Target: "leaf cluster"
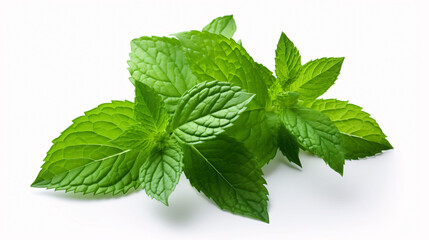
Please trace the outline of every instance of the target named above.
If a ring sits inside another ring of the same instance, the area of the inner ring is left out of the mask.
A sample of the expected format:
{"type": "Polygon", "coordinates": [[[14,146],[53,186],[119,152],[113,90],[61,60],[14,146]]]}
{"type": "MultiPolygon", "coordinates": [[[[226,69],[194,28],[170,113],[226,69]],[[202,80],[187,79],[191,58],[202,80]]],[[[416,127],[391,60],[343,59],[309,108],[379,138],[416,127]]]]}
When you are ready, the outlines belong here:
{"type": "Polygon", "coordinates": [[[142,37],[132,40],[129,64],[130,80],[135,86],[135,102],[118,101],[102,104],[79,117],[55,140],[45,159],[41,170],[32,186],[88,194],[126,193],[129,189],[144,189],[147,195],[167,205],[169,196],[174,190],[183,171],[193,187],[215,202],[220,208],[234,213],[268,222],[267,202],[268,194],[261,168],[273,158],[278,149],[291,162],[302,168],[299,151],[307,151],[322,158],[332,169],[342,175],[345,159],[358,159],[370,156],[392,148],[376,121],[356,105],[335,99],[319,99],[333,85],[339,74],[344,58],[321,58],[302,64],[299,51],[288,37],[282,32],[275,53],[275,77],[269,69],[253,60],[240,42],[232,39],[236,29],[234,18],[230,15],[215,19],[200,31],[190,31],[178,33],[171,37],[142,37]]]}

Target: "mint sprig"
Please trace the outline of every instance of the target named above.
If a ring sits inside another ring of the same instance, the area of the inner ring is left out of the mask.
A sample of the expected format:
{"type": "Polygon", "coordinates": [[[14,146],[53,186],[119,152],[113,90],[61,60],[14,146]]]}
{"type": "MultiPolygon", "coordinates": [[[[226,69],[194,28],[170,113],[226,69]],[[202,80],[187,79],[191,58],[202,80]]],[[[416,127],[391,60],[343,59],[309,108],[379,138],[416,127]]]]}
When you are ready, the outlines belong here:
{"type": "Polygon", "coordinates": [[[114,101],[100,105],[74,120],[72,125],[54,140],[40,172],[32,186],[78,193],[125,193],[132,188],[145,190],[147,195],[167,205],[169,197],[174,190],[183,171],[194,187],[216,203],[220,208],[230,212],[268,222],[268,192],[261,168],[273,158],[278,150],[291,162],[302,167],[298,151],[307,151],[320,157],[335,171],[343,175],[345,159],[358,159],[374,155],[393,148],[375,120],[359,106],[335,99],[319,99],[337,80],[344,58],[321,58],[302,64],[299,50],[285,34],[281,33],[275,54],[275,75],[267,68],[253,59],[244,48],[241,39],[237,42],[232,38],[237,28],[232,15],[216,18],[200,31],[179,32],[172,37],[142,37],[132,40],[129,64],[130,80],[135,86],[135,103],[127,101],[114,101]]]}
{"type": "Polygon", "coordinates": [[[73,124],[58,138],[54,140],[54,144],[45,159],[45,163],[32,186],[87,193],[112,193],[126,192],[133,187],[141,187],[145,189],[148,195],[168,205],[168,197],[177,184],[182,170],[182,146],[199,143],[205,140],[212,139],[231,126],[252,98],[253,94],[246,93],[239,88],[228,83],[213,81],[198,84],[185,93],[179,100],[179,106],[173,117],[170,125],[170,118],[159,95],[146,85],[140,82],[135,83],[136,95],[134,104],[127,102],[113,102],[109,104],[104,104],[88,112],[82,117],[75,119],[73,124]]]}

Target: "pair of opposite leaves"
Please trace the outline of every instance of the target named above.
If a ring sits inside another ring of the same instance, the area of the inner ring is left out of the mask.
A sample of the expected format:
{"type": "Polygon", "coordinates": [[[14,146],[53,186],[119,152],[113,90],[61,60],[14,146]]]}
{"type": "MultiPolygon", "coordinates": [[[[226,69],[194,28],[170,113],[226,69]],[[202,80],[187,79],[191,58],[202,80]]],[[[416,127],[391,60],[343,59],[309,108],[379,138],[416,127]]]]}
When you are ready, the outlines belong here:
{"type": "Polygon", "coordinates": [[[302,67],[299,52],[283,32],[276,51],[276,77],[264,66],[255,62],[239,43],[231,39],[236,29],[232,15],[215,19],[201,31],[193,31],[176,34],[177,39],[161,37],[142,37],[131,41],[130,68],[131,80],[136,86],[136,103],[116,101],[101,105],[73,121],[74,123],[57,138],[48,153],[41,171],[32,186],[87,193],[117,193],[141,186],[149,196],[168,204],[168,197],[174,189],[183,170],[193,186],[214,200],[222,209],[268,222],[267,205],[267,192],[260,168],[274,156],[278,148],[291,161],[301,166],[298,155],[300,147],[323,158],[331,168],[342,174],[345,159],[356,159],[376,154],[391,147],[377,123],[357,106],[333,99],[315,99],[324,93],[335,81],[339,73],[343,58],[324,58],[309,62],[302,67]],[[243,92],[241,88],[257,95],[243,92]]]}

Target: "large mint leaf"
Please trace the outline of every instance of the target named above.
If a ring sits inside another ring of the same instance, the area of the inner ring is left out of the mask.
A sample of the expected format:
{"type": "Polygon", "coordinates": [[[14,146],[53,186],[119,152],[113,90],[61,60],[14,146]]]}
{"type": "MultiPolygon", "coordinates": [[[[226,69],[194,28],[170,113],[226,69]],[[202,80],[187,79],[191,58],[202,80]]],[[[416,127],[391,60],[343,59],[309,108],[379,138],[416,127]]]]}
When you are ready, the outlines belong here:
{"type": "Polygon", "coordinates": [[[183,154],[182,150],[175,139],[169,139],[164,142],[153,149],[148,159],[144,163],[140,170],[140,181],[142,182],[142,186],[148,195],[160,201],[166,205],[168,205],[168,198],[175,188],[182,172],[183,164],[182,162],[183,154]]]}
{"type": "Polygon", "coordinates": [[[140,184],[139,177],[139,170],[147,155],[145,152],[122,149],[113,144],[109,141],[116,138],[131,126],[138,124],[134,118],[133,103],[126,101],[114,101],[110,103],[103,104],[85,113],[86,114],[73,120],[73,124],[68,128],[57,138],[53,141],[53,145],[48,152],[43,164],[42,169],[32,185],[34,187],[53,188],[57,190],[99,194],[100,193],[111,193],[116,194],[121,192],[125,193],[132,188],[137,188],[140,184]]]}
{"type": "Polygon", "coordinates": [[[363,111],[361,107],[347,102],[334,99],[320,99],[306,104],[307,107],[314,109],[323,113],[330,118],[341,133],[344,143],[346,153],[345,155],[346,159],[356,159],[374,155],[383,151],[393,148],[386,138],[386,136],[382,131],[377,122],[367,113],[363,111]]]}
{"type": "Polygon", "coordinates": [[[281,125],[279,130],[278,137],[278,146],[282,153],[289,161],[294,163],[301,167],[302,167],[299,157],[299,145],[297,141],[295,136],[294,136],[286,129],[284,125],[281,125]]]}
{"type": "Polygon", "coordinates": [[[189,67],[187,60],[178,40],[164,37],[141,37],[131,41],[131,47],[130,60],[128,61],[129,69],[131,74],[130,81],[133,82],[139,81],[154,89],[162,97],[165,102],[168,113],[173,114],[178,101],[184,92],[196,84],[197,80],[189,67]]]}
{"type": "Polygon", "coordinates": [[[301,72],[302,67],[301,64],[301,57],[299,52],[291,40],[282,32],[282,33],[277,46],[275,62],[277,79],[283,88],[286,89],[293,82],[297,79],[301,72]]]}
{"type": "Polygon", "coordinates": [[[198,143],[204,140],[212,139],[217,135],[221,133],[235,121],[241,112],[245,110],[247,104],[250,102],[254,95],[243,91],[238,86],[232,86],[231,83],[213,81],[211,82],[204,82],[197,85],[184,94],[179,103],[176,111],[173,117],[171,125],[175,135],[181,140],[187,143],[192,144],[198,143]]]}
{"type": "Polygon", "coordinates": [[[163,102],[160,96],[152,89],[144,83],[139,82],[135,82],[135,105],[134,110],[136,118],[142,125],[151,130],[160,132],[165,130],[169,122],[169,115],[168,115],[163,102]]]}
{"type": "Polygon", "coordinates": [[[314,99],[320,96],[328,90],[334,83],[339,75],[340,71],[344,58],[323,58],[314,60],[307,63],[302,67],[302,71],[298,78],[291,84],[288,90],[293,91],[299,93],[302,99],[314,99]]]}
{"type": "Polygon", "coordinates": [[[279,124],[278,121],[278,117],[273,114],[269,113],[262,109],[255,110],[245,110],[234,123],[234,125],[226,130],[225,134],[234,138],[239,142],[243,143],[246,148],[255,156],[259,166],[261,167],[270,161],[275,156],[277,149],[277,136],[279,124]]]}
{"type": "Polygon", "coordinates": [[[233,15],[226,15],[228,16],[219,17],[215,19],[203,28],[203,31],[206,31],[211,33],[218,34],[222,35],[228,38],[232,38],[236,30],[236,26],[235,21],[233,17],[233,15]]]}
{"type": "Polygon", "coordinates": [[[233,213],[258,219],[268,223],[267,202],[267,197],[268,193],[264,185],[266,183],[262,176],[262,171],[257,167],[257,163],[252,159],[252,155],[238,142],[230,138],[221,136],[217,138],[197,145],[189,145],[185,146],[184,171],[192,186],[203,193],[210,198],[222,209],[229,211],[233,213]]]}
{"type": "Polygon", "coordinates": [[[256,64],[244,48],[231,39],[229,39],[221,35],[214,34],[207,32],[191,31],[175,34],[182,44],[187,54],[193,72],[200,82],[215,80],[223,82],[230,82],[252,93],[256,93],[255,100],[261,107],[270,106],[270,100],[268,94],[267,87],[264,80],[263,74],[268,74],[256,64]]]}
{"type": "Polygon", "coordinates": [[[294,108],[284,109],[280,114],[280,118],[287,130],[288,130],[297,138],[298,142],[306,148],[310,152],[319,156],[334,170],[343,175],[344,156],[343,141],[340,133],[331,120],[321,112],[311,109],[298,106],[294,108]]]}

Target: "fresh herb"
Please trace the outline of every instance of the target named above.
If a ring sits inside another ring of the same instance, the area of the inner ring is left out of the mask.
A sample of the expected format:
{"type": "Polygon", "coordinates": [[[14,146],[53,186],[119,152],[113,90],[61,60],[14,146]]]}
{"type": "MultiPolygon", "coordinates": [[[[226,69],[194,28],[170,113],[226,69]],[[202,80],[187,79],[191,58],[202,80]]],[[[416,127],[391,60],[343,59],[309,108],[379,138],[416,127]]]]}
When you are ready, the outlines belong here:
{"type": "Polygon", "coordinates": [[[214,20],[200,31],[189,31],[176,34],[172,37],[143,37],[132,40],[129,64],[130,80],[135,86],[135,101],[114,101],[100,105],[73,120],[73,124],[54,140],[40,172],[32,186],[78,193],[125,193],[132,188],[145,190],[148,195],[168,206],[168,198],[175,188],[183,171],[193,186],[215,202],[220,208],[234,213],[268,222],[266,183],[262,176],[261,168],[271,160],[279,149],[289,161],[301,167],[299,156],[300,149],[319,156],[334,170],[342,175],[345,160],[365,158],[392,148],[376,121],[359,107],[345,101],[318,98],[332,86],[338,77],[344,58],[321,58],[302,65],[299,52],[290,39],[282,32],[275,54],[276,76],[266,67],[254,61],[241,44],[232,39],[237,27],[232,16],[224,16],[214,20]]]}

